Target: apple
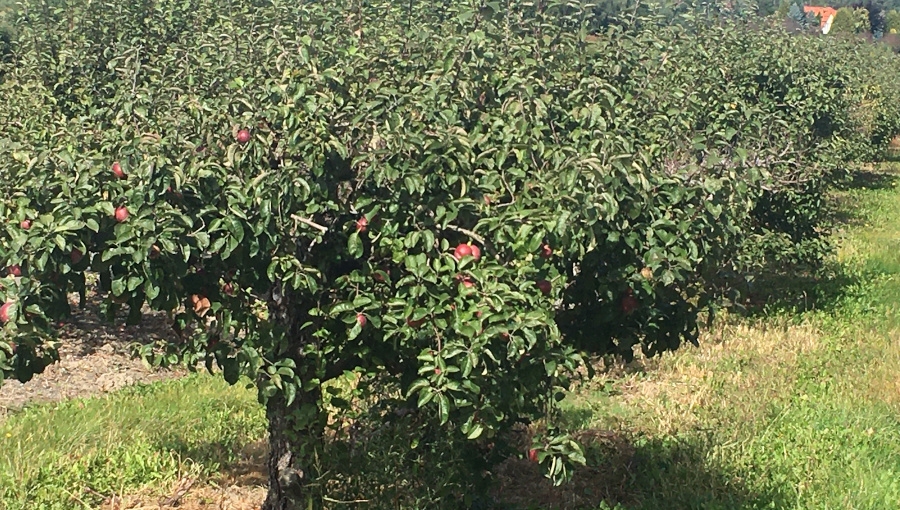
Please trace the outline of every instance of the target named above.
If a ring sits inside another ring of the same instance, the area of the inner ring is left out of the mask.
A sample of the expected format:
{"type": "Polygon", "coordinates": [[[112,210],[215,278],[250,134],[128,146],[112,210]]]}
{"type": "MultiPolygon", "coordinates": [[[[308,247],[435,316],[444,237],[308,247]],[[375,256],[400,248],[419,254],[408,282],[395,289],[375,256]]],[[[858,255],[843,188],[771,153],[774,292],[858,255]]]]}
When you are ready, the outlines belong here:
{"type": "Polygon", "coordinates": [[[366,231],[367,230],[368,222],[367,218],[363,216],[364,217],[362,217],[356,221],[356,226],[357,232],[362,233],[366,231]]]}
{"type": "Polygon", "coordinates": [[[12,302],[5,302],[0,308],[0,323],[5,323],[9,321],[11,317],[11,311],[13,304],[12,302]]]}
{"type": "Polygon", "coordinates": [[[481,252],[480,248],[476,245],[471,245],[471,253],[473,257],[476,261],[481,259],[481,252]]]}
{"type": "Polygon", "coordinates": [[[251,137],[250,131],[246,129],[241,129],[236,136],[237,141],[242,144],[245,144],[249,142],[251,137]]]}
{"type": "Polygon", "coordinates": [[[125,174],[119,162],[114,162],[112,166],[112,171],[115,176],[120,179],[125,178],[125,174]]]}
{"type": "Polygon", "coordinates": [[[528,453],[528,458],[531,462],[535,463],[539,463],[539,459],[537,450],[535,449],[530,449],[528,453]]]}
{"type": "Polygon", "coordinates": [[[225,282],[223,285],[222,289],[225,294],[229,296],[233,296],[236,294],[235,291],[234,285],[230,282],[225,282]]]}
{"type": "Polygon", "coordinates": [[[541,247],[541,251],[540,256],[543,258],[547,259],[551,257],[552,257],[553,253],[552,247],[548,244],[543,244],[541,247]]]}
{"type": "Polygon", "coordinates": [[[30,229],[32,224],[31,220],[27,219],[20,221],[20,227],[25,230],[26,230],[30,229]]]}
{"type": "Polygon", "coordinates": [[[645,279],[650,280],[652,279],[653,275],[652,269],[648,267],[644,267],[641,271],[641,274],[645,279]]]}
{"type": "Polygon", "coordinates": [[[156,259],[160,256],[161,252],[161,250],[156,244],[152,245],[149,251],[149,258],[152,259],[156,259]]]}
{"type": "Polygon", "coordinates": [[[434,372],[436,375],[440,375],[442,372],[440,368],[436,368],[435,367],[434,372]]]}
{"type": "Polygon", "coordinates": [[[544,280],[537,280],[536,284],[541,293],[546,296],[550,294],[552,286],[550,281],[544,280]]]}
{"type": "Polygon", "coordinates": [[[472,255],[472,249],[471,245],[465,244],[459,244],[455,249],[453,255],[458,261],[465,257],[472,255]]]}
{"type": "Polygon", "coordinates": [[[631,289],[629,289],[626,293],[621,299],[620,308],[626,315],[630,315],[632,313],[637,309],[639,304],[636,298],[635,298],[631,289]]]}
{"type": "Polygon", "coordinates": [[[358,323],[361,327],[365,327],[367,323],[367,319],[365,315],[362,313],[358,313],[356,317],[356,319],[358,323]]]}
{"type": "Polygon", "coordinates": [[[75,265],[79,263],[83,258],[83,253],[77,248],[73,248],[71,252],[70,253],[70,259],[72,264],[75,265]]]}
{"type": "Polygon", "coordinates": [[[21,268],[18,264],[14,264],[7,267],[7,273],[12,276],[17,277],[21,277],[22,273],[21,268]]]}
{"type": "Polygon", "coordinates": [[[418,328],[424,324],[425,322],[425,318],[424,318],[417,320],[412,320],[409,318],[406,319],[407,325],[413,328],[418,328]]]}
{"type": "Polygon", "coordinates": [[[129,212],[126,206],[120,206],[115,209],[115,218],[117,222],[123,222],[127,220],[129,216],[129,212]]]}

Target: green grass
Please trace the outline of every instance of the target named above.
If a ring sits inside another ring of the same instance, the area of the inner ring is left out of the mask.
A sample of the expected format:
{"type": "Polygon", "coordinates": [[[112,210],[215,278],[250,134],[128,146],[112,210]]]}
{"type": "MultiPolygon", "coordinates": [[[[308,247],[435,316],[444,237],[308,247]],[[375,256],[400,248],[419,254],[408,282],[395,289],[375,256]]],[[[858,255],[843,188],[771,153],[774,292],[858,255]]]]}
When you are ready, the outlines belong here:
{"type": "Polygon", "coordinates": [[[264,415],[255,398],[255,393],[239,385],[230,387],[219,378],[196,374],[183,379],[129,388],[107,396],[32,407],[13,415],[0,425],[0,507],[8,510],[94,508],[108,495],[130,493],[143,488],[162,488],[184,475],[199,476],[210,475],[235,462],[241,447],[266,435],[264,415]]]}
{"type": "Polygon", "coordinates": [[[785,289],[785,295],[828,295],[827,307],[801,307],[795,299],[772,303],[761,318],[724,318],[713,331],[707,332],[700,348],[689,348],[659,360],[644,361],[642,369],[592,386],[568,397],[565,415],[573,427],[615,430],[629,438],[636,453],[620,500],[622,509],[900,509],[900,204],[900,191],[889,174],[879,185],[853,188],[840,192],[838,197],[853,213],[839,233],[837,277],[803,288],[785,289]]]}

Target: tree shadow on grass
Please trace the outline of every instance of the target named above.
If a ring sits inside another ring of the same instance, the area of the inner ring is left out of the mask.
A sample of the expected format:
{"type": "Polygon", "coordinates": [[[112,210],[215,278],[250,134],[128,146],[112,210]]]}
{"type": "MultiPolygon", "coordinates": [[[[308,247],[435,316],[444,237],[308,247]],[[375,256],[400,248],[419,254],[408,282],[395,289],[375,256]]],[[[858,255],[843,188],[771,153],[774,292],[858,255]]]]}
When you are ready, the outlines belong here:
{"type": "Polygon", "coordinates": [[[208,470],[216,482],[239,486],[253,486],[264,485],[268,483],[266,464],[268,445],[265,440],[256,441],[240,444],[231,441],[209,442],[190,444],[182,439],[170,436],[163,439],[157,443],[162,450],[172,452],[180,456],[184,460],[190,459],[192,463],[208,470]]]}
{"type": "Polygon", "coordinates": [[[700,440],[690,440],[631,438],[618,433],[593,430],[579,432],[578,438],[585,448],[588,465],[577,470],[569,484],[555,487],[541,475],[536,465],[522,459],[510,459],[497,469],[493,499],[504,509],[512,510],[553,509],[679,510],[683,509],[724,510],[785,507],[787,503],[787,494],[779,491],[756,491],[745,486],[740,473],[715,465],[708,454],[708,446],[700,440]]]}
{"type": "MultiPolygon", "coordinates": [[[[802,266],[766,267],[753,276],[753,281],[741,290],[743,298],[736,310],[746,316],[755,317],[782,312],[800,313],[812,310],[832,308],[866,280],[867,276],[835,261],[829,261],[823,267],[815,268],[802,266]]],[[[867,220],[864,210],[859,207],[859,197],[856,191],[890,189],[900,185],[900,173],[877,170],[857,170],[851,174],[851,178],[836,187],[836,192],[832,195],[828,221],[833,231],[839,232],[845,228],[862,226],[867,220]]]]}

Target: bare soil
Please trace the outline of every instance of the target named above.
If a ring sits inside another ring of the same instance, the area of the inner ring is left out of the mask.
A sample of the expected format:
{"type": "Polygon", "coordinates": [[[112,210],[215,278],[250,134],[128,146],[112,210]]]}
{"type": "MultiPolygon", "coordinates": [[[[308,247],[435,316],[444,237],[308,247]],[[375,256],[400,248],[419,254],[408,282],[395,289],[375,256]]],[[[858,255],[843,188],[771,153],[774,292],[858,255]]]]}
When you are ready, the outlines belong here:
{"type": "MultiPolygon", "coordinates": [[[[166,321],[166,316],[146,309],[143,322],[136,326],[125,326],[125,315],[118,317],[115,323],[109,323],[102,319],[99,312],[100,299],[93,291],[89,291],[84,308],[74,307],[73,316],[61,324],[59,340],[60,344],[60,361],[50,366],[41,374],[35,375],[32,380],[24,384],[14,380],[5,380],[0,388],[0,421],[9,414],[30,404],[53,402],[70,398],[83,397],[110,392],[140,382],[149,382],[183,376],[186,370],[160,370],[147,367],[139,360],[132,357],[129,345],[135,342],[145,343],[167,338],[174,334],[166,321]]],[[[76,294],[70,297],[75,304],[79,300],[76,294]]]]}

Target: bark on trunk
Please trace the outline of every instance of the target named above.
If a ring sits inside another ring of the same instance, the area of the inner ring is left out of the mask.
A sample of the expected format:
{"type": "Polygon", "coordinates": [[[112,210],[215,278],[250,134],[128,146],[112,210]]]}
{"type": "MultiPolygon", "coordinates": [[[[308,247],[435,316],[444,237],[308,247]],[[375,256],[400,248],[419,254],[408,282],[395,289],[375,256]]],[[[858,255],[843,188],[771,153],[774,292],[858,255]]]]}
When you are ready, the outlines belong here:
{"type": "Polygon", "coordinates": [[[269,484],[267,498],[261,510],[305,510],[311,508],[321,508],[321,503],[318,499],[318,495],[309,490],[308,484],[317,477],[313,470],[313,451],[321,451],[323,433],[314,425],[299,428],[291,415],[305,404],[317,405],[319,395],[316,392],[297,396],[296,400],[288,407],[282,395],[277,395],[268,401],[267,406],[270,451],[267,466],[269,474],[269,484]]]}

